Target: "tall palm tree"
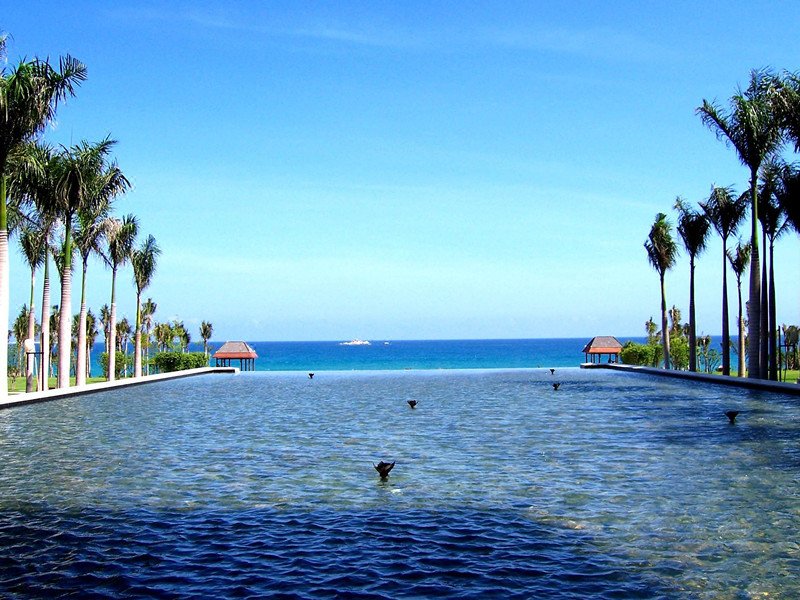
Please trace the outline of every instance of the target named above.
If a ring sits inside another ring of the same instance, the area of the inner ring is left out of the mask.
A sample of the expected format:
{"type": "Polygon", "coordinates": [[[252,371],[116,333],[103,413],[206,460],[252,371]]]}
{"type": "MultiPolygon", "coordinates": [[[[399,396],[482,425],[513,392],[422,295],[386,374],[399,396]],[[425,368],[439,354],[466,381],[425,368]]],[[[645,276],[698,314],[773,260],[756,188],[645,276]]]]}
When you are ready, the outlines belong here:
{"type": "Polygon", "coordinates": [[[777,330],[774,260],[774,242],[783,235],[791,225],[787,221],[785,214],[779,203],[778,197],[782,165],[773,160],[762,169],[762,183],[760,194],[762,201],[762,208],[760,215],[762,229],[768,248],[768,260],[764,262],[764,266],[768,266],[765,290],[767,296],[765,304],[767,308],[766,323],[762,317],[762,326],[766,325],[768,346],[766,352],[768,359],[768,378],[774,381],[778,381],[777,330]]]}
{"type": "Polygon", "coordinates": [[[134,359],[134,377],[141,377],[142,373],[141,331],[142,327],[141,318],[141,294],[150,284],[155,273],[157,258],[161,251],[152,235],[149,235],[144,241],[141,246],[133,251],[131,255],[131,260],[137,292],[136,297],[136,309],[134,359]]]}
{"type": "MultiPolygon", "coordinates": [[[[73,230],[77,216],[82,213],[89,214],[103,214],[102,205],[107,203],[107,196],[110,192],[104,191],[105,182],[98,183],[99,174],[105,170],[107,158],[115,142],[108,138],[93,144],[83,141],[69,149],[62,149],[62,167],[58,179],[58,212],[64,226],[64,255],[68,260],[61,274],[61,306],[62,314],[59,338],[68,339],[70,334],[69,319],[71,308],[71,274],[72,270],[73,230]]],[[[58,387],[69,387],[69,353],[65,344],[60,344],[58,387]]],[[[85,321],[85,312],[83,312],[83,327],[79,329],[78,356],[85,361],[85,321]]],[[[77,369],[79,386],[85,384],[85,363],[77,369]]],[[[113,181],[114,189],[119,189],[119,178],[115,177],[113,181]]],[[[91,250],[92,243],[85,243],[87,255],[91,250]]]]}
{"type": "Polygon", "coordinates": [[[678,198],[675,203],[675,207],[679,214],[677,229],[690,259],[690,290],[689,313],[689,371],[697,371],[697,349],[695,303],[695,259],[705,250],[710,225],[706,216],[690,208],[682,199],[678,198]]]}
{"type": "Polygon", "coordinates": [[[727,256],[735,276],[737,284],[738,304],[738,377],[746,377],[745,345],[745,336],[743,312],[741,286],[741,280],[744,273],[748,266],[750,259],[750,244],[741,245],[741,241],[736,247],[727,251],[727,256]]]}
{"type": "Polygon", "coordinates": [[[202,321],[200,328],[200,335],[203,342],[204,354],[207,360],[208,356],[208,343],[210,339],[213,334],[213,326],[210,322],[202,321]]]}
{"type": "Polygon", "coordinates": [[[76,231],[75,241],[82,258],[81,304],[77,364],[77,371],[80,375],[76,384],[81,385],[85,384],[86,362],[86,321],[87,317],[86,294],[86,277],[89,257],[93,254],[102,255],[101,243],[110,225],[109,214],[114,197],[128,189],[130,184],[116,164],[108,165],[104,160],[93,164],[93,169],[85,174],[84,186],[87,200],[77,212],[78,227],[76,231]]]}
{"type": "MultiPolygon", "coordinates": [[[[55,69],[47,60],[22,61],[8,71],[4,66],[0,71],[0,323],[7,323],[9,315],[9,263],[7,197],[7,169],[9,157],[20,145],[36,136],[54,117],[58,104],[69,96],[74,95],[75,87],[86,79],[86,70],[83,64],[68,55],[59,59],[59,68],[55,69]]],[[[7,394],[7,373],[8,347],[0,343],[0,397],[7,394]]],[[[1,50],[5,53],[5,41],[1,50]]]]}
{"type": "Polygon", "coordinates": [[[740,160],[750,171],[751,243],[751,261],[748,312],[748,332],[750,341],[748,353],[749,377],[763,378],[766,374],[761,358],[761,341],[763,333],[761,329],[761,294],[760,263],[758,232],[758,172],[763,162],[780,148],[783,136],[776,110],[775,91],[779,83],[771,73],[764,71],[752,71],[748,88],[744,92],[740,90],[730,99],[731,108],[728,112],[704,99],[702,104],[697,110],[704,124],[714,131],[718,137],[733,146],[740,160]]]}
{"type": "Polygon", "coordinates": [[[658,213],[649,233],[648,239],[644,244],[650,263],[659,274],[661,295],[661,311],[664,369],[670,369],[670,350],[669,329],[667,323],[667,315],[665,285],[665,272],[673,267],[676,261],[678,250],[671,234],[672,227],[664,213],[658,213]]]}
{"type": "Polygon", "coordinates": [[[730,236],[735,234],[745,214],[746,208],[746,196],[735,198],[733,189],[729,187],[713,187],[709,198],[700,204],[708,219],[722,239],[723,246],[722,309],[722,363],[723,375],[730,375],[730,335],[727,284],[727,241],[730,236]]]}
{"type": "Polygon", "coordinates": [[[116,323],[116,277],[118,269],[128,261],[138,230],[138,223],[134,215],[128,214],[120,220],[114,219],[107,232],[107,261],[112,270],[112,283],[109,324],[109,350],[108,357],[109,361],[108,374],[108,380],[112,382],[115,378],[115,355],[117,330],[116,323]]]}
{"type": "MultiPolygon", "coordinates": [[[[58,217],[58,177],[61,167],[61,156],[52,146],[38,142],[24,144],[23,151],[27,159],[27,164],[36,166],[27,170],[26,175],[20,183],[26,199],[33,203],[33,210],[27,215],[27,223],[39,233],[44,246],[42,303],[41,310],[41,373],[50,374],[50,349],[55,346],[51,344],[50,327],[50,257],[56,254],[54,247],[54,235],[59,224],[58,217]]],[[[49,381],[47,375],[42,382],[44,391],[49,389],[49,381]]]]}
{"type": "Polygon", "coordinates": [[[152,298],[148,298],[142,305],[141,314],[142,322],[142,326],[144,330],[145,336],[142,343],[145,356],[145,371],[148,376],[150,373],[150,355],[149,355],[151,343],[151,331],[153,324],[153,318],[157,308],[157,304],[153,302],[152,298]]]}

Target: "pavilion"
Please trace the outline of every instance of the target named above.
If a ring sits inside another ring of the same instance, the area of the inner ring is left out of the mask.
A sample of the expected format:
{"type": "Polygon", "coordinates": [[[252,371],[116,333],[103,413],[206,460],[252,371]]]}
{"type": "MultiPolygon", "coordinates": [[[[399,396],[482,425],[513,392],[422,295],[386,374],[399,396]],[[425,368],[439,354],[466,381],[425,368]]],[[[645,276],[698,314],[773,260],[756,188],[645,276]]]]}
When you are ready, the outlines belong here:
{"type": "Polygon", "coordinates": [[[614,336],[596,336],[590,340],[583,349],[587,363],[602,363],[604,355],[608,355],[608,363],[618,363],[622,349],[622,345],[614,336]]]}
{"type": "Polygon", "coordinates": [[[244,371],[255,370],[255,360],[258,356],[254,349],[244,341],[227,341],[213,356],[217,367],[231,366],[231,361],[238,360],[240,364],[240,369],[244,371]]]}

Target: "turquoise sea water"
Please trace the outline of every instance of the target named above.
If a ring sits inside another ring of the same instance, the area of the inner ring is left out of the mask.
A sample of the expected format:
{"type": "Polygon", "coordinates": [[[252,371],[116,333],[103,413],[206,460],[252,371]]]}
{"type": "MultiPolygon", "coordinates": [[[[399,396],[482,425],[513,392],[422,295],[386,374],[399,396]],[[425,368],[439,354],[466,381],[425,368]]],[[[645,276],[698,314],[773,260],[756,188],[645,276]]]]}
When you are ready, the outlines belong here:
{"type": "MultiPolygon", "coordinates": [[[[372,340],[369,345],[347,346],[338,341],[316,342],[249,342],[260,356],[256,362],[256,371],[322,371],[436,369],[476,369],[558,367],[577,366],[584,361],[583,348],[590,338],[555,339],[471,340],[432,340],[422,341],[400,340],[372,340]]],[[[215,343],[216,349],[222,344],[215,343]]]]}
{"type": "MultiPolygon", "coordinates": [[[[370,345],[348,346],[339,341],[292,342],[248,342],[257,352],[255,371],[323,371],[441,369],[478,369],[556,367],[577,366],[584,361],[583,348],[591,338],[558,338],[554,339],[422,340],[371,340],[370,345]]],[[[92,354],[92,374],[101,374],[99,358],[104,349],[102,344],[96,344],[92,354]]],[[[223,342],[211,342],[211,354],[221,347],[223,342]]],[[[202,345],[191,343],[191,351],[202,351],[202,345]]],[[[644,338],[632,338],[642,342],[644,338]]],[[[621,338],[621,342],[631,338],[621,338]]]]}

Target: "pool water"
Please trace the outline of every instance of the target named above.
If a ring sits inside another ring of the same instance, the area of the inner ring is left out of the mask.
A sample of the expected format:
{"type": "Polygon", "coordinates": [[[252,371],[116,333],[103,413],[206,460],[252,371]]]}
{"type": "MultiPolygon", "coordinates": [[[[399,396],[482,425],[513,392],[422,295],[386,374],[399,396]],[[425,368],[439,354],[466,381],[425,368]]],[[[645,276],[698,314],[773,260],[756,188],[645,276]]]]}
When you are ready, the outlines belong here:
{"type": "Polygon", "coordinates": [[[540,370],[321,372],[312,379],[301,373],[262,373],[198,377],[0,411],[0,591],[3,597],[58,597],[515,598],[723,598],[800,597],[800,498],[800,409],[794,397],[629,374],[572,369],[540,370]],[[382,460],[397,462],[388,479],[382,482],[372,465],[382,460]],[[724,411],[741,410],[735,425],[729,424],[724,411]]]}

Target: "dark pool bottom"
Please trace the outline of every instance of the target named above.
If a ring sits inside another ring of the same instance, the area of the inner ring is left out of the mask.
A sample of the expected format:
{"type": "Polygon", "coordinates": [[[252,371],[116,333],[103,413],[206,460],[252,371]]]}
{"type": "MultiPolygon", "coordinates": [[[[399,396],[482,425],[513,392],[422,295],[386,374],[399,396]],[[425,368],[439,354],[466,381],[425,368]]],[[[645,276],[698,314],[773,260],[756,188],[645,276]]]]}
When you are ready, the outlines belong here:
{"type": "Polygon", "coordinates": [[[653,587],[658,583],[623,560],[598,550],[589,534],[540,523],[524,517],[524,510],[416,510],[392,513],[313,510],[254,509],[242,512],[216,511],[157,512],[144,510],[119,513],[82,509],[72,512],[39,506],[22,506],[0,514],[0,580],[4,597],[146,598],[342,598],[491,598],[640,598],[671,597],[670,591],[653,587]]]}

